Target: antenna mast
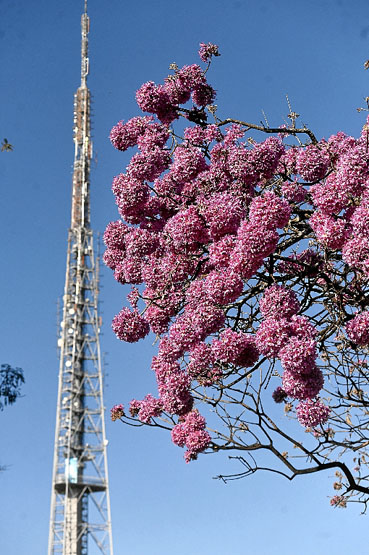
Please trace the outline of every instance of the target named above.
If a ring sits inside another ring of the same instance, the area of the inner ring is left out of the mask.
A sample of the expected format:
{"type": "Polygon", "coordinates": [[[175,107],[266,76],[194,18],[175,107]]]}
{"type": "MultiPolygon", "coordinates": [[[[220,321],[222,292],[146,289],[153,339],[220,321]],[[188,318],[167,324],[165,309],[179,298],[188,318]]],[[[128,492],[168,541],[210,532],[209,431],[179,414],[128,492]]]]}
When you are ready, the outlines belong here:
{"type": "Polygon", "coordinates": [[[99,270],[98,259],[94,254],[93,233],[90,227],[90,162],[92,154],[90,115],[90,92],[87,85],[89,70],[88,46],[89,18],[87,14],[87,0],[85,0],[81,23],[81,83],[74,97],[74,127],[73,131],[75,148],[72,187],[71,227],[68,232],[67,259],[62,318],[58,343],[60,358],[50,521],[48,555],[81,555],[94,554],[113,555],[110,508],[103,397],[103,383],[99,337],[101,319],[98,312],[99,270]]]}

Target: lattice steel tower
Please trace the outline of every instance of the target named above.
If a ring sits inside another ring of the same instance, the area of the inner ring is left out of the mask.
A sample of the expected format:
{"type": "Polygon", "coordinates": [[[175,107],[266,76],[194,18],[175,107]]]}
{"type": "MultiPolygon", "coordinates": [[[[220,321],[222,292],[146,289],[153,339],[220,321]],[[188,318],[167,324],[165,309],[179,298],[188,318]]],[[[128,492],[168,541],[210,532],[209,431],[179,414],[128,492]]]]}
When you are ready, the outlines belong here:
{"type": "Polygon", "coordinates": [[[88,46],[89,18],[87,14],[87,0],[81,20],[82,36],[81,59],[81,84],[74,97],[74,138],[75,150],[73,174],[71,224],[68,234],[67,260],[62,319],[58,344],[60,351],[60,361],[50,521],[48,555],[75,555],[96,554],[113,555],[110,510],[103,398],[103,384],[99,338],[100,318],[98,312],[99,273],[98,258],[94,256],[93,233],[90,227],[90,205],[89,180],[92,145],[90,137],[90,92],[87,86],[87,78],[89,71],[88,46]]]}

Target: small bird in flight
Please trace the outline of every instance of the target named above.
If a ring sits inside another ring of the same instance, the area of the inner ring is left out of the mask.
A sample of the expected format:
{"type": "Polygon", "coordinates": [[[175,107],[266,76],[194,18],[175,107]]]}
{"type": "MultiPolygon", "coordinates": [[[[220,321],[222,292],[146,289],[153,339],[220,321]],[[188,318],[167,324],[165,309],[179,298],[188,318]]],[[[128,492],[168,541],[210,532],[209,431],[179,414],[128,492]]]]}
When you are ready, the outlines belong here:
{"type": "Polygon", "coordinates": [[[1,144],[1,152],[6,151],[12,151],[13,149],[13,145],[10,144],[6,138],[4,138],[1,144]]]}

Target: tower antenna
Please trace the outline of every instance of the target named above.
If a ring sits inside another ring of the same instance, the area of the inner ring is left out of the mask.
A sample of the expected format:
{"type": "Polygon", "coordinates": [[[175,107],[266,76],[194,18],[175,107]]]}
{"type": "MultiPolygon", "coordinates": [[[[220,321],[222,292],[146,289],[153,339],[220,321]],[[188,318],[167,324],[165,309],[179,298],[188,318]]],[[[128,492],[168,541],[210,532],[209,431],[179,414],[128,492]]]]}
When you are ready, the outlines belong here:
{"type": "Polygon", "coordinates": [[[92,155],[90,112],[90,92],[87,85],[89,70],[88,46],[89,18],[87,14],[87,0],[85,0],[81,23],[81,83],[74,97],[74,143],[75,147],[72,186],[71,226],[68,232],[67,258],[62,317],[58,342],[60,359],[51,503],[48,555],[87,555],[91,546],[93,554],[113,555],[110,508],[103,397],[103,380],[99,337],[101,321],[98,311],[99,273],[99,259],[95,256],[92,231],[90,227],[90,162],[92,155]]]}

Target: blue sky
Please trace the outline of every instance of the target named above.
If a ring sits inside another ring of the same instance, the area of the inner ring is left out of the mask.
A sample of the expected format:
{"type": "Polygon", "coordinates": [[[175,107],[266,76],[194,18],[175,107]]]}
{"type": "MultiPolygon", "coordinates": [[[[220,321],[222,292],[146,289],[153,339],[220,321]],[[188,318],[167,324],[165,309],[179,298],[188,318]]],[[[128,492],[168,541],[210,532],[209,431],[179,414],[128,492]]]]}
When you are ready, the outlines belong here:
{"type": "MultiPolygon", "coordinates": [[[[73,96],[80,79],[80,22],[83,0],[0,0],[0,53],[1,67],[0,140],[5,137],[15,146],[13,153],[0,153],[1,219],[1,314],[0,318],[1,360],[25,369],[24,397],[0,414],[0,462],[9,466],[0,476],[0,552],[5,555],[39,555],[47,550],[58,365],[56,346],[56,302],[64,287],[67,229],[69,224],[73,147],[72,136],[73,96]]],[[[369,54],[369,5],[365,0],[255,1],[244,0],[150,1],[89,0],[90,29],[90,87],[93,97],[93,138],[96,161],[92,165],[92,227],[101,233],[109,221],[118,218],[110,188],[112,177],[124,170],[130,156],[114,151],[108,140],[109,129],[118,121],[137,115],[134,92],[146,80],[162,81],[171,62],[196,64],[199,41],[218,43],[222,54],[215,62],[208,79],[218,92],[219,115],[260,122],[263,109],[271,125],[280,125],[287,114],[286,93],[302,120],[321,138],[341,130],[357,136],[365,118],[355,110],[369,93],[368,75],[362,67],[369,54]]],[[[223,455],[205,456],[186,466],[180,449],[172,445],[167,434],[156,430],[134,429],[107,420],[108,450],[115,555],[253,554],[257,555],[368,554],[368,517],[360,516],[360,506],[338,511],[329,507],[329,495],[333,495],[332,474],[316,475],[290,483],[274,475],[261,474],[225,485],[212,477],[240,469],[223,455]]],[[[149,342],[130,346],[117,341],[110,328],[111,319],[124,303],[124,288],[115,283],[109,270],[102,271],[101,296],[104,324],[101,341],[107,364],[106,408],[155,391],[148,364],[154,351],[149,342]]]]}

